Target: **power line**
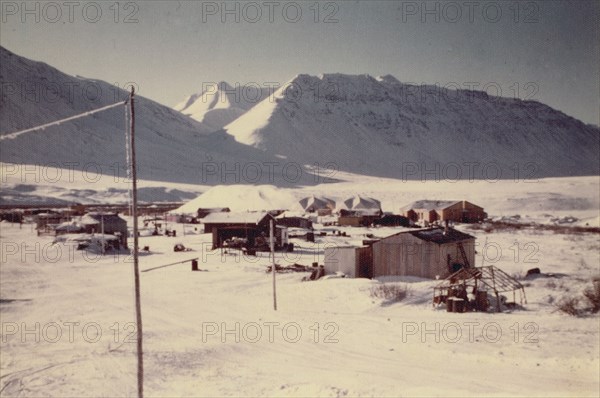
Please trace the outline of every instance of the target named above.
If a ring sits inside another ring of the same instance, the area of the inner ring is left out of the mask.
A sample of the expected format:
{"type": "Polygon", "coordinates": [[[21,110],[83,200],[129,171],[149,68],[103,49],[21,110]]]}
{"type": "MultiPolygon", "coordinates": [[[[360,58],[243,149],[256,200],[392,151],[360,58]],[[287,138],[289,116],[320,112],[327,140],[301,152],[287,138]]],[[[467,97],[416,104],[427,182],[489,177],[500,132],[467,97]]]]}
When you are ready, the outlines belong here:
{"type": "Polygon", "coordinates": [[[127,165],[127,174],[132,180],[132,187],[130,190],[130,199],[131,213],[133,217],[133,224],[134,246],[133,250],[134,268],[134,282],[137,335],[137,377],[138,397],[143,398],[143,381],[144,377],[143,362],[143,338],[141,308],[141,297],[138,255],[138,236],[137,203],[137,188],[135,140],[134,88],[132,87],[128,100],[112,104],[63,119],[4,135],[0,137],[0,141],[8,139],[13,139],[23,134],[34,131],[40,130],[91,115],[119,106],[125,105],[125,126],[127,165]]]}
{"type": "Polygon", "coordinates": [[[134,88],[132,85],[129,100],[129,119],[130,123],[129,127],[130,149],[131,174],[132,182],[132,207],[134,242],[133,254],[134,266],[134,278],[135,300],[137,335],[137,371],[138,393],[138,398],[143,398],[144,375],[143,364],[143,336],[141,306],[141,296],[138,253],[139,249],[138,238],[139,240],[138,225],[137,202],[137,179],[136,162],[135,139],[135,119],[134,96],[134,88]]]}
{"type": "Polygon", "coordinates": [[[42,130],[48,127],[59,125],[65,122],[74,120],[94,114],[103,111],[119,106],[123,105],[127,103],[127,101],[115,103],[104,107],[89,111],[76,115],[63,119],[30,128],[23,130],[0,136],[0,141],[9,139],[13,139],[23,134],[34,131],[38,130],[42,130]]]}

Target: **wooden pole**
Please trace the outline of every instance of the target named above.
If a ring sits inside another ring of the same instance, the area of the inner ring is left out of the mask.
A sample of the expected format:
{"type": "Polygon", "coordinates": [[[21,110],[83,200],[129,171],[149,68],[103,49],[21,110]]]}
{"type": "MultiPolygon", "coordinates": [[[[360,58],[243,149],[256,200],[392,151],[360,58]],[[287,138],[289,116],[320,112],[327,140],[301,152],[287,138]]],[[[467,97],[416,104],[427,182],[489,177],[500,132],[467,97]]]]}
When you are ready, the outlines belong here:
{"type": "Polygon", "coordinates": [[[135,144],[135,121],[134,98],[134,88],[132,85],[129,99],[130,111],[130,146],[131,156],[132,200],[133,231],[134,245],[133,251],[134,269],[135,297],[136,322],[137,328],[137,367],[138,397],[143,398],[143,379],[144,375],[143,368],[143,335],[141,309],[140,280],[139,263],[138,254],[139,250],[138,239],[137,189],[136,159],[135,144]]]}
{"type": "Polygon", "coordinates": [[[272,275],[273,289],[273,300],[274,310],[277,311],[276,287],[276,269],[274,249],[275,244],[274,233],[274,220],[270,219],[270,247],[272,259],[272,271],[273,277],[272,275]]]}
{"type": "Polygon", "coordinates": [[[102,247],[101,248],[102,255],[105,255],[105,251],[104,230],[104,213],[102,213],[101,216],[101,235],[102,233],[101,243],[102,247]]]}

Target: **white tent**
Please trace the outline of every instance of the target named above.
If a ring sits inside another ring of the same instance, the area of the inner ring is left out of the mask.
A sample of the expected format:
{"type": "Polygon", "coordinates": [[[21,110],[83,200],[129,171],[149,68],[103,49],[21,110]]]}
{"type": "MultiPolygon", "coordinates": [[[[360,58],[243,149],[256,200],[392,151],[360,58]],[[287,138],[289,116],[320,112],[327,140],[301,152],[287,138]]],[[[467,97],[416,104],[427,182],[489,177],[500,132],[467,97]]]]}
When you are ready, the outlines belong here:
{"type": "Polygon", "coordinates": [[[336,203],[335,201],[329,198],[323,196],[319,196],[311,195],[300,200],[299,202],[303,209],[308,212],[313,212],[322,209],[335,209],[336,203]]]}
{"type": "Polygon", "coordinates": [[[356,195],[356,196],[349,198],[344,201],[344,205],[345,205],[347,209],[352,210],[381,209],[381,202],[378,200],[373,198],[360,196],[361,195],[356,195]]]}

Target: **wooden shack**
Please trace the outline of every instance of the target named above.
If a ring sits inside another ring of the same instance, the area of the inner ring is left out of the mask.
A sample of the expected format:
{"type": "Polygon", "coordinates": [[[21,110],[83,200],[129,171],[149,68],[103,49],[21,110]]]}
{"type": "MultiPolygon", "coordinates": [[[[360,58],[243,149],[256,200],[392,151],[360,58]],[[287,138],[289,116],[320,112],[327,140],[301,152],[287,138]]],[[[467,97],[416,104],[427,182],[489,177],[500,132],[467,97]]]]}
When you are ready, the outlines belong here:
{"type": "MultiPolygon", "coordinates": [[[[273,215],[269,212],[220,212],[218,213],[211,213],[201,220],[204,225],[204,233],[212,233],[212,245],[213,249],[219,248],[224,246],[225,241],[235,238],[245,239],[247,248],[268,249],[268,239],[270,235],[270,221],[275,219],[273,215]]],[[[276,249],[288,244],[288,238],[287,227],[275,225],[276,249]]]]}
{"type": "Polygon", "coordinates": [[[372,251],[370,246],[358,247],[348,246],[346,247],[326,247],[324,254],[324,266],[326,274],[333,274],[337,272],[341,272],[352,278],[373,278],[373,264],[372,251]]]}
{"type": "Polygon", "coordinates": [[[372,224],[377,220],[381,218],[383,212],[379,209],[365,209],[351,210],[341,209],[338,219],[338,226],[351,226],[355,227],[368,226],[372,224]]]}
{"type": "Polygon", "coordinates": [[[380,218],[373,221],[374,225],[379,226],[385,226],[398,227],[396,226],[409,227],[410,225],[410,220],[406,216],[390,214],[385,214],[380,218]]]}
{"type": "Polygon", "coordinates": [[[467,201],[443,200],[419,200],[407,206],[403,210],[403,214],[413,222],[419,222],[427,224],[438,222],[447,221],[463,223],[471,223],[483,221],[487,216],[483,208],[467,201]]]}
{"type": "Polygon", "coordinates": [[[119,241],[122,246],[126,248],[127,246],[127,239],[128,235],[127,222],[116,213],[91,212],[82,217],[80,222],[83,228],[86,233],[103,233],[109,235],[115,235],[119,237],[119,241]]]}
{"type": "Polygon", "coordinates": [[[312,229],[313,227],[313,222],[309,219],[304,217],[292,216],[277,217],[277,225],[284,226],[291,228],[295,228],[312,229]]]}
{"type": "Polygon", "coordinates": [[[433,228],[401,232],[384,238],[373,244],[373,277],[390,275],[409,276],[414,276],[426,278],[443,278],[461,268],[474,266],[475,260],[475,237],[451,228],[433,228]]]}

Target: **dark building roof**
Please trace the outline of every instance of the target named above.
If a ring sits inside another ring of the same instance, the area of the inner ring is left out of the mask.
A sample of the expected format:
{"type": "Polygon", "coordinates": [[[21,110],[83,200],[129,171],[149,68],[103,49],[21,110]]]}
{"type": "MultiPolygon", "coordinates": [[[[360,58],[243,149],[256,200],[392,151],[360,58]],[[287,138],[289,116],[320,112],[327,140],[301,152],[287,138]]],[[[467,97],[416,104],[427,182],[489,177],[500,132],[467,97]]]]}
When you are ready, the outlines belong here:
{"type": "Polygon", "coordinates": [[[441,244],[455,242],[463,241],[464,240],[475,239],[475,237],[471,235],[461,232],[453,228],[448,227],[446,233],[444,228],[434,228],[423,230],[408,231],[407,233],[409,233],[416,237],[425,241],[432,242],[437,244],[441,244]]]}
{"type": "Polygon", "coordinates": [[[404,207],[404,210],[416,209],[435,210],[444,209],[453,205],[460,202],[455,200],[421,200],[413,202],[409,205],[404,207]]]}
{"type": "Polygon", "coordinates": [[[82,220],[82,221],[86,221],[92,219],[100,223],[103,221],[105,223],[109,223],[113,222],[126,224],[126,220],[120,217],[119,217],[118,213],[105,213],[89,212],[91,213],[87,213],[84,217],[90,217],[86,220],[82,220]]]}
{"type": "Polygon", "coordinates": [[[450,227],[449,226],[446,234],[443,227],[433,227],[435,228],[422,229],[399,232],[381,239],[382,242],[391,237],[406,234],[410,234],[422,240],[438,244],[442,244],[462,241],[476,238],[474,236],[464,233],[450,227]]]}
{"type": "Polygon", "coordinates": [[[217,213],[210,213],[201,221],[205,224],[232,224],[253,225],[257,225],[261,223],[264,219],[268,217],[273,217],[267,212],[240,212],[236,213],[232,212],[221,212],[217,213]]]}

